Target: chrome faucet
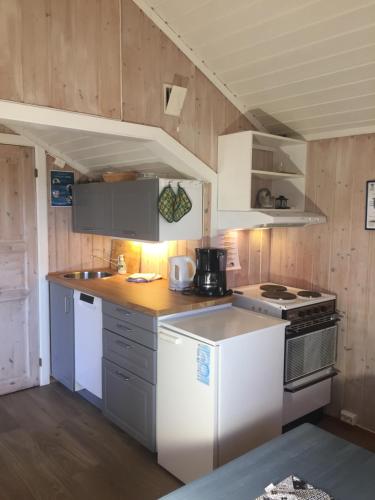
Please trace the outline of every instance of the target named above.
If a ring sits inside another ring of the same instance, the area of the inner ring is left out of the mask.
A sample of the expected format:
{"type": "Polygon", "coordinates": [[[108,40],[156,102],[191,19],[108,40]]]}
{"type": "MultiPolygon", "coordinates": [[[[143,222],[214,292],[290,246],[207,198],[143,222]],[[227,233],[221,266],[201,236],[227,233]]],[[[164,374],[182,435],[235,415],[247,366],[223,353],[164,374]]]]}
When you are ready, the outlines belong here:
{"type": "Polygon", "coordinates": [[[107,259],[103,257],[92,254],[91,257],[95,259],[95,258],[111,264],[116,265],[117,271],[118,273],[119,271],[121,275],[122,274],[126,273],[126,266],[125,262],[124,257],[122,254],[117,257],[117,259],[107,259]]]}

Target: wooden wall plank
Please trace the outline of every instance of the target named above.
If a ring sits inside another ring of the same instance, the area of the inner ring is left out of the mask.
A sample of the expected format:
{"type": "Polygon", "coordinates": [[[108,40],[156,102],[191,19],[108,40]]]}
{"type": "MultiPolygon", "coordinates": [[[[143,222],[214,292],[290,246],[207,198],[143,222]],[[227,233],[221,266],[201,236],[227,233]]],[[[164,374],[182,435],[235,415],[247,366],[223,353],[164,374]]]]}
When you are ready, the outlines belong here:
{"type": "Polygon", "coordinates": [[[340,146],[337,150],[337,159],[335,167],[335,176],[331,233],[331,252],[329,271],[329,290],[340,290],[337,300],[337,307],[340,312],[341,320],[338,325],[339,330],[337,368],[341,371],[334,381],[333,400],[330,408],[337,411],[343,407],[344,403],[345,379],[345,360],[348,326],[348,306],[350,298],[350,292],[349,281],[351,265],[351,246],[350,229],[348,225],[351,215],[351,203],[349,203],[353,170],[352,165],[355,160],[353,146],[353,137],[347,137],[342,140],[340,146]]]}
{"type": "Polygon", "coordinates": [[[373,396],[375,375],[374,278],[375,238],[373,232],[364,230],[366,181],[375,178],[375,134],[310,142],[308,152],[307,205],[309,209],[321,209],[328,217],[328,224],[300,229],[284,229],[272,230],[271,245],[271,281],[291,283],[304,288],[308,286],[337,294],[339,308],[342,317],[339,325],[338,366],[343,372],[334,380],[333,401],[329,411],[337,416],[342,407],[359,415],[359,424],[375,431],[375,404],[373,396]]]}
{"type": "Polygon", "coordinates": [[[0,0],[0,53],[0,94],[1,98],[17,101],[23,101],[23,81],[22,66],[21,27],[22,11],[19,2],[12,0],[0,0]]]}
{"type": "Polygon", "coordinates": [[[133,2],[129,1],[122,5],[121,13],[122,17],[122,56],[123,120],[156,126],[160,123],[162,96],[160,69],[161,60],[160,55],[161,31],[152,24],[133,2]]]}
{"type": "MultiPolygon", "coordinates": [[[[47,106],[52,106],[51,92],[53,92],[51,85],[51,63],[49,62],[53,56],[53,45],[48,42],[51,34],[51,10],[49,0],[37,0],[30,2],[26,1],[22,2],[13,2],[19,4],[22,15],[22,22],[20,27],[22,44],[23,95],[24,102],[28,103],[43,104],[47,106]]],[[[57,82],[53,81],[54,86],[57,82]]]]}
{"type": "Polygon", "coordinates": [[[271,249],[271,230],[263,230],[261,234],[261,250],[260,257],[261,255],[260,266],[260,282],[266,282],[270,281],[270,259],[271,253],[270,255],[271,249]]]}
{"type": "MultiPolygon", "coordinates": [[[[369,302],[368,298],[369,282],[368,266],[370,247],[369,232],[364,230],[365,193],[366,181],[373,177],[375,158],[374,136],[359,136],[352,138],[353,146],[351,158],[355,167],[352,171],[351,196],[349,203],[351,204],[351,216],[348,221],[351,239],[351,263],[349,279],[349,288],[350,300],[348,304],[348,327],[346,340],[347,345],[345,369],[346,381],[344,391],[344,406],[352,411],[361,415],[361,410],[363,405],[366,356],[366,345],[368,338],[375,334],[375,329],[368,330],[368,308],[369,302]]],[[[373,425],[375,429],[375,421],[373,425]]]]}
{"type": "Polygon", "coordinates": [[[121,103],[120,12],[118,0],[35,0],[31,1],[19,0],[0,0],[0,71],[2,75],[0,83],[0,98],[121,119],[121,103]]]}
{"type": "Polygon", "coordinates": [[[375,335],[373,334],[375,322],[375,231],[369,233],[369,248],[368,271],[368,298],[367,335],[365,346],[365,368],[363,390],[363,396],[361,410],[361,421],[363,426],[373,431],[375,419],[375,406],[373,403],[375,391],[375,335]]]}

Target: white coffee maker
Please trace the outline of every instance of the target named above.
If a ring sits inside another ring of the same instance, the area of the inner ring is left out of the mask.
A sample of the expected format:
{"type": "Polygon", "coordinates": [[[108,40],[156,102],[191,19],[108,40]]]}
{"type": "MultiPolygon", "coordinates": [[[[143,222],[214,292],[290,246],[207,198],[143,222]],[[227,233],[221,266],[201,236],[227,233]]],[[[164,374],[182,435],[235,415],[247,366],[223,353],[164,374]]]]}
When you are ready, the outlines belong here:
{"type": "Polygon", "coordinates": [[[193,283],[193,279],[195,274],[196,269],[196,265],[193,259],[188,256],[174,256],[169,258],[169,289],[175,291],[180,291],[191,287],[193,283]]]}

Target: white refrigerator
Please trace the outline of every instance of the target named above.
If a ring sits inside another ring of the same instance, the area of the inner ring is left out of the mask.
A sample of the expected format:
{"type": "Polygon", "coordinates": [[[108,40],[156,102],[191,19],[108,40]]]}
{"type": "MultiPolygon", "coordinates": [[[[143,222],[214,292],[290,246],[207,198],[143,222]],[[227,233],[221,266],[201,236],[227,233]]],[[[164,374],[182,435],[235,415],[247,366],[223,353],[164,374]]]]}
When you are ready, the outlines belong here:
{"type": "Polygon", "coordinates": [[[157,441],[158,463],[186,484],[234,458],[280,434],[282,425],[284,342],[284,333],[287,322],[229,305],[221,308],[164,320],[158,324],[157,403],[157,441]]]}

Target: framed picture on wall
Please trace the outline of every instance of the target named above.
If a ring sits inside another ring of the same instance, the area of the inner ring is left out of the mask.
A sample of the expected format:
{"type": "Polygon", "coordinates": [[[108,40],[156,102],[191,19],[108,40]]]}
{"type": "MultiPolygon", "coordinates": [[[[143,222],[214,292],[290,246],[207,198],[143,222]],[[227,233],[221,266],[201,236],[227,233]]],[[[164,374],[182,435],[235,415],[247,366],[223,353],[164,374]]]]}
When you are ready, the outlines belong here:
{"type": "Polygon", "coordinates": [[[375,180],[370,180],[372,181],[367,181],[366,194],[366,213],[365,230],[375,230],[375,180]]]}
{"type": "Polygon", "coordinates": [[[56,207],[67,207],[72,206],[72,186],[74,183],[74,172],[66,171],[51,171],[51,181],[50,188],[51,190],[50,194],[51,202],[51,206],[56,207]]]}

